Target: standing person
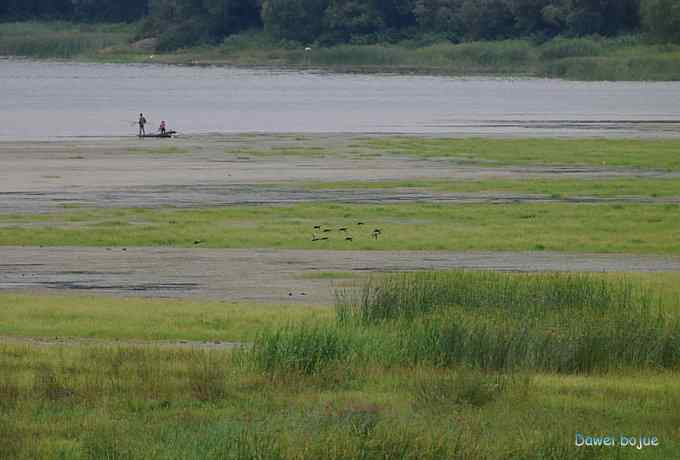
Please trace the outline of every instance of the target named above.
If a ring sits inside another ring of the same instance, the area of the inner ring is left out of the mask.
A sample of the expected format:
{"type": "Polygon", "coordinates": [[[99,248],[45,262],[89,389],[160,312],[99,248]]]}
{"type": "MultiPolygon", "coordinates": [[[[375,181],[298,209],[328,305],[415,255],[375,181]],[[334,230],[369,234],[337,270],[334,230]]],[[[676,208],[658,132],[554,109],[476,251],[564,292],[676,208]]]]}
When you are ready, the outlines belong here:
{"type": "Polygon", "coordinates": [[[143,113],[140,113],[139,119],[138,124],[139,122],[139,137],[143,137],[145,134],[145,125],[147,122],[146,118],[144,117],[143,113]]]}
{"type": "Polygon", "coordinates": [[[166,132],[166,123],[163,119],[163,121],[161,121],[159,129],[160,132],[163,136],[166,132]]]}

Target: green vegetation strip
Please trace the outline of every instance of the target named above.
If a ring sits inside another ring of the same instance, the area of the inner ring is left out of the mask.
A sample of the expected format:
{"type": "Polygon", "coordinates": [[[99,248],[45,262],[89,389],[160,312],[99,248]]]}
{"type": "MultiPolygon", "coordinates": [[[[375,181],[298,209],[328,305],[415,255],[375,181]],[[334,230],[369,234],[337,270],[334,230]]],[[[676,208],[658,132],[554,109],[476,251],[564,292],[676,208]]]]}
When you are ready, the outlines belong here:
{"type": "Polygon", "coordinates": [[[149,246],[227,248],[353,249],[369,250],[485,250],[500,251],[545,250],[577,252],[615,252],[673,254],[680,253],[680,207],[673,204],[640,205],[636,204],[533,204],[477,205],[422,204],[373,205],[306,204],[293,206],[269,207],[249,206],[195,210],[103,209],[93,210],[71,209],[47,215],[0,214],[0,245],[65,246],[149,246]],[[328,240],[312,241],[315,224],[333,230],[326,233],[328,240]],[[371,236],[375,227],[383,231],[377,240],[371,236]],[[352,235],[354,241],[345,241],[345,235],[352,235]],[[347,226],[346,234],[337,229],[347,226]]]}
{"type": "Polygon", "coordinates": [[[503,139],[457,138],[429,139],[413,137],[383,137],[376,139],[363,140],[364,145],[383,152],[430,157],[445,158],[473,162],[483,161],[506,165],[523,165],[534,164],[557,165],[586,165],[600,167],[618,167],[663,170],[680,170],[680,140],[588,139],[503,139]]]}
{"type": "MultiPolygon", "coordinates": [[[[311,52],[306,52],[304,44],[275,38],[265,31],[253,29],[230,35],[216,45],[201,45],[196,42],[206,31],[205,17],[222,17],[214,12],[197,20],[188,16],[186,26],[173,23],[160,37],[159,48],[176,51],[166,53],[159,50],[135,48],[129,44],[142,35],[154,34],[153,29],[159,26],[158,17],[143,24],[76,24],[65,22],[42,22],[0,23],[0,55],[70,58],[108,62],[155,62],[184,64],[203,63],[253,65],[268,65],[321,68],[357,72],[409,72],[455,74],[494,74],[543,76],[584,80],[680,80],[679,46],[670,44],[654,45],[637,36],[625,36],[613,38],[558,38],[539,44],[527,39],[470,42],[455,44],[446,39],[449,34],[432,35],[431,25],[427,26],[427,34],[406,35],[398,43],[376,41],[376,36],[369,34],[363,44],[338,44],[331,46],[313,45],[311,52]]],[[[300,26],[294,21],[296,32],[300,26]]]]}
{"type": "Polygon", "coordinates": [[[623,197],[680,197],[680,178],[655,179],[641,178],[608,178],[586,179],[535,179],[520,178],[507,180],[502,179],[482,180],[445,180],[441,179],[427,180],[352,181],[324,182],[309,182],[300,184],[303,189],[312,191],[323,190],[357,189],[374,190],[404,188],[456,193],[509,193],[542,195],[552,198],[601,197],[608,198],[623,197]]]}
{"type": "Polygon", "coordinates": [[[307,306],[246,304],[211,301],[131,298],[119,298],[103,296],[49,296],[18,294],[0,294],[0,335],[13,336],[94,338],[100,339],[251,341],[261,328],[282,326],[291,322],[314,321],[332,316],[332,312],[327,309],[307,306]]]}

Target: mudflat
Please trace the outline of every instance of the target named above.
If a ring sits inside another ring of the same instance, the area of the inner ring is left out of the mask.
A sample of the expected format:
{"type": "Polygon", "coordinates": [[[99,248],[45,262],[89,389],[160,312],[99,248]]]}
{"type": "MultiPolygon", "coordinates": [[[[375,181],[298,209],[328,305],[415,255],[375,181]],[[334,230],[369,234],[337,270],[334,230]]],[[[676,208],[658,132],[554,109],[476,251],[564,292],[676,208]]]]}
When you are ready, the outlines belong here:
{"type": "Polygon", "coordinates": [[[0,289],[56,292],[64,289],[74,292],[153,297],[190,297],[252,302],[277,303],[332,304],[334,297],[334,288],[353,287],[355,278],[372,273],[406,271],[460,269],[509,271],[637,272],[680,271],[680,257],[647,256],[616,254],[576,254],[545,252],[344,251],[253,249],[108,248],[73,248],[0,247],[0,289]]]}
{"type": "MultiPolygon", "coordinates": [[[[554,197],[523,193],[457,193],[394,188],[366,190],[359,189],[305,190],[294,184],[300,182],[439,180],[459,181],[501,179],[545,179],[676,178],[678,173],[674,172],[587,165],[499,165],[492,162],[475,162],[433,157],[416,157],[368,148],[364,141],[378,137],[336,134],[297,135],[211,135],[172,139],[87,139],[76,141],[30,142],[0,142],[0,213],[38,213],[59,210],[69,206],[88,207],[202,207],[247,204],[282,204],[331,201],[353,203],[555,201],[554,197]]],[[[627,197],[614,200],[628,202],[676,202],[673,198],[658,199],[627,197]]],[[[601,201],[600,197],[582,197],[582,201],[601,201]]]]}
{"type": "MultiPolygon", "coordinates": [[[[442,180],[452,182],[502,180],[586,181],[590,184],[609,179],[676,180],[679,173],[673,169],[636,168],[595,164],[505,164],[480,158],[406,154],[390,147],[372,148],[386,138],[376,135],[330,134],[195,135],[173,139],[88,139],[42,142],[0,142],[0,212],[26,214],[58,213],[67,208],[137,208],[210,207],[265,204],[269,205],[320,202],[361,203],[459,203],[576,202],[584,205],[602,203],[678,203],[679,196],[582,196],[577,198],[524,192],[455,192],[419,188],[369,187],[381,181],[442,180]],[[350,180],[359,186],[305,187],[305,183],[327,184],[350,180]]],[[[520,271],[680,271],[680,258],[617,254],[579,254],[544,251],[528,252],[374,251],[294,250],[289,248],[225,249],[158,247],[61,247],[57,242],[50,247],[0,247],[0,290],[60,290],[154,297],[192,297],[275,303],[331,304],[333,300],[333,288],[351,285],[353,275],[408,270],[474,269],[520,271]]],[[[411,150],[424,143],[433,137],[416,137],[407,142],[411,150]]]]}

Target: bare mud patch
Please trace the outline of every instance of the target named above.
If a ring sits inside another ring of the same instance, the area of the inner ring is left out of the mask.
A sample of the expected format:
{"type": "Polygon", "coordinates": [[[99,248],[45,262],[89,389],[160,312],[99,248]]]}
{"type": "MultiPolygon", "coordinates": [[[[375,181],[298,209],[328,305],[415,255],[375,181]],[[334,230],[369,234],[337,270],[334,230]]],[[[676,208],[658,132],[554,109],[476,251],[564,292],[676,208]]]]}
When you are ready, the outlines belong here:
{"type": "Polygon", "coordinates": [[[313,305],[331,305],[334,300],[334,288],[347,286],[348,280],[341,277],[324,277],[323,273],[345,273],[365,276],[374,273],[408,271],[462,269],[511,271],[636,272],[680,271],[680,257],[651,256],[620,254],[577,254],[546,252],[445,252],[423,251],[324,251],[314,250],[130,248],[126,251],[108,251],[104,248],[68,248],[0,247],[0,290],[13,291],[80,292],[127,296],[182,298],[188,297],[277,304],[295,303],[313,305]]]}
{"type": "Polygon", "coordinates": [[[34,347],[113,347],[132,348],[185,349],[228,350],[242,347],[247,345],[239,342],[209,341],[171,340],[165,340],[149,341],[125,339],[106,339],[86,338],[64,337],[37,337],[15,336],[0,336],[0,344],[15,345],[22,345],[34,347]]]}

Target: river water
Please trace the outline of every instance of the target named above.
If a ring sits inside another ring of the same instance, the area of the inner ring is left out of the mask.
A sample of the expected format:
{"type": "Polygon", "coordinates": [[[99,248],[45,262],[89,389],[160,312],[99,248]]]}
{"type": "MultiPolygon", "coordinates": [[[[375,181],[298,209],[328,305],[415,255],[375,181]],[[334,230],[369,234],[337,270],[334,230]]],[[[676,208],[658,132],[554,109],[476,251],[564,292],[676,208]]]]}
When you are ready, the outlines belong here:
{"type": "Polygon", "coordinates": [[[143,111],[154,129],[162,119],[182,134],[265,132],[366,133],[400,133],[457,135],[578,136],[586,135],[680,137],[680,82],[578,82],[542,79],[473,77],[459,78],[424,76],[336,74],[310,71],[151,65],[90,64],[0,59],[0,140],[131,136],[136,134],[135,119],[143,111]]]}

